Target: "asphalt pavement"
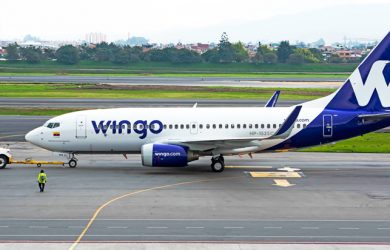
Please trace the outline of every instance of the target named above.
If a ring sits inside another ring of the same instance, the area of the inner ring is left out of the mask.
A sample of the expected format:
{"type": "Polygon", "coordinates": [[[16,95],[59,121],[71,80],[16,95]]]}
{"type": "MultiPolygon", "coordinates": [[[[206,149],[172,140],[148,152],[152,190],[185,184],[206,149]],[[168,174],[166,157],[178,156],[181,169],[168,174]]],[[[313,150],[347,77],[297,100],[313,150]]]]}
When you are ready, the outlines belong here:
{"type": "MultiPolygon", "coordinates": [[[[79,155],[79,165],[75,170],[64,166],[45,166],[48,182],[44,193],[39,193],[35,178],[39,170],[35,166],[12,165],[0,171],[2,187],[0,195],[0,241],[5,242],[45,242],[56,241],[73,243],[83,231],[95,213],[96,217],[80,242],[172,242],[257,243],[363,244],[363,248],[369,244],[390,244],[390,197],[389,184],[390,176],[389,155],[385,154],[282,153],[255,154],[253,159],[246,157],[226,157],[227,169],[222,173],[212,173],[209,168],[210,161],[207,157],[192,163],[187,168],[142,168],[139,155],[128,155],[127,159],[119,155],[79,155]],[[276,176],[287,171],[299,172],[299,177],[276,176]],[[278,179],[284,179],[290,184],[286,186],[276,185],[278,179]],[[255,177],[254,173],[274,173],[267,177],[255,177]]],[[[52,153],[25,143],[11,143],[10,147],[16,160],[28,157],[47,160],[56,158],[52,153]]]]}
{"type": "Polygon", "coordinates": [[[158,77],[136,76],[58,76],[0,76],[0,82],[36,83],[72,83],[83,84],[81,83],[98,84],[102,83],[111,84],[151,85],[182,86],[219,86],[242,87],[287,87],[310,88],[337,88],[346,79],[342,78],[325,78],[321,77],[305,78],[260,78],[218,77],[158,77]]]}

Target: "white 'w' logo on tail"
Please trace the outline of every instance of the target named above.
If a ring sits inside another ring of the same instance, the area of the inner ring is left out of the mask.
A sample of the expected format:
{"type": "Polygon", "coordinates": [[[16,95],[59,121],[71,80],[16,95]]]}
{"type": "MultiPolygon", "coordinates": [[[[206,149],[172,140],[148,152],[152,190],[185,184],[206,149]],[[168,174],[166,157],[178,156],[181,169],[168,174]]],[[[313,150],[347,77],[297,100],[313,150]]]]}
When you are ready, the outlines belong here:
{"type": "Polygon", "coordinates": [[[358,68],[352,74],[349,79],[351,83],[358,102],[359,106],[366,106],[369,102],[373,94],[375,89],[377,90],[380,101],[383,107],[390,107],[390,87],[388,87],[384,76],[384,71],[383,73],[385,67],[390,61],[380,60],[373,64],[366,81],[364,84],[358,68]]]}

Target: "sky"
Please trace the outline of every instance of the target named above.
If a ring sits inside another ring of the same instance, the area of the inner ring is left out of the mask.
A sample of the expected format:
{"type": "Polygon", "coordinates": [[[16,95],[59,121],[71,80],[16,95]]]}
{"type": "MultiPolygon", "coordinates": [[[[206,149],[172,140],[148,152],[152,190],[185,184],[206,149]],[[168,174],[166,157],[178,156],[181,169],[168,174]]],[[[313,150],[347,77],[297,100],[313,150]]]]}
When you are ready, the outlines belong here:
{"type": "Polygon", "coordinates": [[[390,29],[390,0],[290,0],[242,0],[238,1],[222,0],[149,0],[145,1],[113,0],[108,1],[90,0],[1,0],[0,5],[0,40],[22,39],[27,33],[45,40],[82,40],[88,32],[100,32],[106,34],[109,41],[125,39],[129,36],[144,36],[152,42],[163,43],[218,42],[222,32],[227,32],[231,41],[255,42],[260,41],[278,41],[283,40],[311,42],[323,38],[328,42],[341,41],[345,38],[350,39],[381,39],[390,29]]]}

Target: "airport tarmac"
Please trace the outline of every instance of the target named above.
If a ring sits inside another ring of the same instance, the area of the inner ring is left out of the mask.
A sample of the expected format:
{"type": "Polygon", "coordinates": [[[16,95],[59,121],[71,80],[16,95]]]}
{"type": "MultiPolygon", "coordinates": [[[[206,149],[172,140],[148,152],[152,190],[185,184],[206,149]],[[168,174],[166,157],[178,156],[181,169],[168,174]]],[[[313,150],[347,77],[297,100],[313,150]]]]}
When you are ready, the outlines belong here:
{"type": "MultiPolygon", "coordinates": [[[[61,166],[44,166],[49,177],[45,193],[39,193],[36,180],[39,169],[33,166],[13,165],[0,171],[2,190],[0,194],[0,241],[5,242],[36,242],[57,241],[73,243],[86,230],[80,242],[181,242],[254,243],[344,243],[362,244],[363,249],[366,244],[390,244],[390,154],[297,153],[266,153],[255,155],[253,159],[247,157],[226,157],[227,169],[222,173],[210,172],[208,157],[192,163],[186,168],[142,168],[139,155],[129,155],[127,161],[122,155],[80,155],[78,168],[72,169],[61,166]]],[[[25,143],[9,143],[15,158],[54,159],[52,153],[25,143]]]]}
{"type": "Polygon", "coordinates": [[[75,83],[79,84],[86,83],[120,84],[143,85],[155,85],[178,86],[218,86],[241,87],[277,87],[281,88],[285,87],[296,88],[338,88],[346,78],[325,78],[321,77],[305,78],[248,78],[226,77],[159,77],[137,76],[63,76],[57,75],[59,76],[0,76],[0,82],[34,83],[75,83]]]}

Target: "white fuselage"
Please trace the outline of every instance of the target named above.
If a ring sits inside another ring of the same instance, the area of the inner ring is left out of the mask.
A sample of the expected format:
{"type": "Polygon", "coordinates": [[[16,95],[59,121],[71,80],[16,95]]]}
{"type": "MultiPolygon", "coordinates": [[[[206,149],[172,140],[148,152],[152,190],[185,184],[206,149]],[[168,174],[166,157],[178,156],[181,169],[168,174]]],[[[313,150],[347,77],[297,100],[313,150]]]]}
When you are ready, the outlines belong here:
{"type": "MultiPolygon", "coordinates": [[[[151,143],[188,140],[198,140],[250,138],[268,137],[275,133],[291,111],[293,107],[283,108],[255,108],[135,108],[103,109],[74,112],[56,117],[50,120],[43,126],[34,130],[27,135],[26,139],[41,147],[52,151],[86,153],[139,153],[143,144],[151,143]],[[155,120],[162,122],[162,132],[156,133],[151,132],[149,128],[133,127],[136,121],[146,121],[148,125],[155,120]],[[120,121],[127,121],[131,124],[129,132],[128,124],[122,124],[122,130],[120,134],[118,128],[120,121]],[[50,123],[60,125],[53,128],[47,127],[50,123]],[[101,129],[107,130],[104,134],[101,129]],[[93,125],[94,121],[98,130],[93,125]]],[[[306,126],[317,113],[322,111],[319,109],[306,109],[306,114],[302,111],[291,134],[295,134],[306,126]]],[[[281,140],[270,140],[256,145],[259,151],[271,147],[281,140]]],[[[243,148],[254,144],[244,144],[240,145],[232,145],[220,146],[220,148],[243,148]]]]}

